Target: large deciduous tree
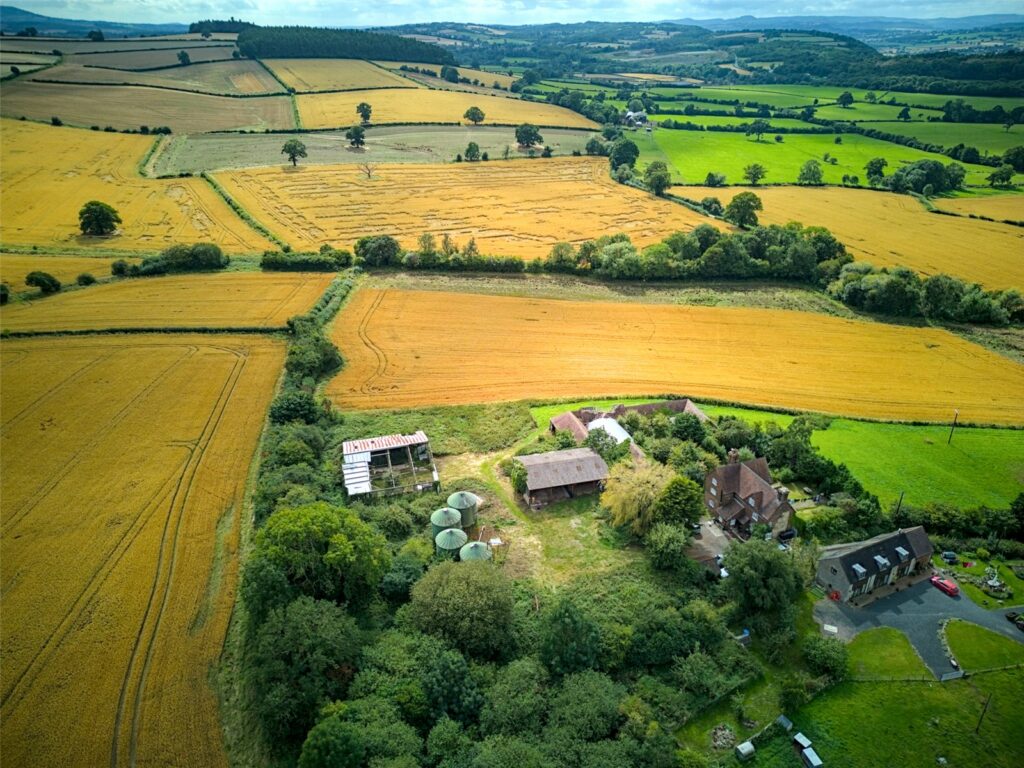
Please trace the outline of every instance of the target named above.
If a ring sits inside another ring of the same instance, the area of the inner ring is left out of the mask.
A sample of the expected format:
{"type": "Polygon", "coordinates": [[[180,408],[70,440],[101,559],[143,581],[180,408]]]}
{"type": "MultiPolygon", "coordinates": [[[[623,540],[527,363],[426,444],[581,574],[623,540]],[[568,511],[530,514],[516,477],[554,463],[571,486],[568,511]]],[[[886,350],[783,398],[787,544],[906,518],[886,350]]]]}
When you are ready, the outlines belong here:
{"type": "Polygon", "coordinates": [[[286,141],[282,147],[281,153],[286,155],[293,165],[293,167],[297,165],[298,158],[307,158],[307,149],[305,145],[302,141],[293,138],[286,141]]]}
{"type": "Polygon", "coordinates": [[[655,462],[645,461],[636,465],[624,462],[615,465],[611,470],[601,502],[611,513],[613,524],[620,527],[628,527],[633,535],[644,536],[656,520],[655,510],[658,499],[673,476],[671,470],[655,462]]]}
{"type": "Polygon", "coordinates": [[[117,211],[110,205],[100,201],[92,200],[84,204],[79,213],[79,220],[81,232],[86,235],[95,236],[105,236],[114,233],[117,227],[122,221],[117,211]]]}
{"type": "Polygon", "coordinates": [[[759,197],[751,192],[742,192],[734,197],[725,208],[724,219],[744,228],[754,227],[758,224],[757,211],[764,209],[759,197]]]}
{"type": "Polygon", "coordinates": [[[361,102],[356,106],[356,111],[359,115],[363,123],[369,123],[372,115],[372,106],[366,102],[361,102]]]}
{"type": "Polygon", "coordinates": [[[515,130],[515,137],[519,146],[524,147],[530,147],[543,142],[543,138],[537,126],[527,123],[518,126],[515,130]]]}
{"type": "Polygon", "coordinates": [[[480,108],[476,106],[470,106],[463,115],[463,117],[476,125],[484,121],[485,117],[484,111],[480,108]]]}

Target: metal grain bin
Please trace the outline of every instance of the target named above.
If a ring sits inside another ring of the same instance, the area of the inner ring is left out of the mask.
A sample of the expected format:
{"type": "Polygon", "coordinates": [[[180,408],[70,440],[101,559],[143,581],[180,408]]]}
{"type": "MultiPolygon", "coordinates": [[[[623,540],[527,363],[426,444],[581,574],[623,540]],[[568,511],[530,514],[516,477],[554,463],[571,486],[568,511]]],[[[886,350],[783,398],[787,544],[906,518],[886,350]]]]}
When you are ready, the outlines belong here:
{"type": "Polygon", "coordinates": [[[459,511],[446,506],[437,510],[431,514],[430,519],[432,536],[436,538],[437,535],[444,530],[452,528],[457,528],[461,526],[462,517],[459,511]]]}
{"type": "Polygon", "coordinates": [[[458,510],[461,515],[462,528],[472,528],[476,523],[476,519],[479,502],[479,498],[470,492],[461,491],[452,494],[447,501],[448,507],[458,510]]]}
{"type": "Polygon", "coordinates": [[[450,559],[455,559],[461,547],[466,544],[468,538],[465,532],[457,528],[449,528],[438,533],[435,538],[436,553],[450,559]]]}
{"type": "Polygon", "coordinates": [[[485,542],[479,541],[467,543],[460,549],[459,558],[462,561],[486,561],[491,559],[492,555],[490,548],[485,542]]]}

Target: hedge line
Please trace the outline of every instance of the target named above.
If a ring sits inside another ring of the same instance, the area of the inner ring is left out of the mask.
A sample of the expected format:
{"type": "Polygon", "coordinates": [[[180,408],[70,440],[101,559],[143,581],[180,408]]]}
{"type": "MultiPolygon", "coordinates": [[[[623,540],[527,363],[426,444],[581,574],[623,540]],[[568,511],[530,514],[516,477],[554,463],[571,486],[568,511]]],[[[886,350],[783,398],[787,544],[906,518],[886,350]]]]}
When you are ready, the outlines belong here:
{"type": "Polygon", "coordinates": [[[228,205],[231,209],[251,227],[272,242],[283,248],[289,246],[254,218],[215,181],[206,171],[202,171],[200,175],[228,205]]]}

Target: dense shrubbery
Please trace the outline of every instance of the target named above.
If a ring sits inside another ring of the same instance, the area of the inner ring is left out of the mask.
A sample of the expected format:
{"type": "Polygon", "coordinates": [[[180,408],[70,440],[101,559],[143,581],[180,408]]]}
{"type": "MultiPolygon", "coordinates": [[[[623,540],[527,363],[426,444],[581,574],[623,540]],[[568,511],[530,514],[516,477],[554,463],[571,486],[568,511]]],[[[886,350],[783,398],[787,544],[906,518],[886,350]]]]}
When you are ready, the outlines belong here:
{"type": "Polygon", "coordinates": [[[352,254],[345,250],[336,250],[326,244],[317,252],[265,251],[261,259],[261,268],[266,271],[309,271],[328,272],[337,271],[352,266],[353,260],[352,254]]]}
{"type": "Polygon", "coordinates": [[[837,279],[828,286],[829,293],[849,306],[869,312],[902,317],[927,317],[934,320],[994,325],[1024,321],[1024,298],[1019,291],[1012,289],[988,292],[977,284],[968,284],[958,278],[940,274],[922,279],[916,272],[907,268],[899,267],[878,270],[866,263],[855,263],[844,266],[837,279]]]}
{"type": "Polygon", "coordinates": [[[32,271],[26,276],[25,281],[26,285],[36,288],[43,294],[50,294],[59,292],[62,286],[61,282],[51,274],[40,271],[32,271]]]}
{"type": "Polygon", "coordinates": [[[131,264],[121,259],[114,261],[111,265],[111,274],[116,277],[140,277],[192,272],[214,271],[223,269],[229,265],[230,260],[217,245],[210,243],[199,243],[190,246],[182,245],[171,246],[163,251],[157,256],[145,258],[140,264],[131,264]]]}
{"type": "Polygon", "coordinates": [[[241,30],[236,44],[244,57],[255,58],[345,58],[449,64],[454,63],[453,55],[439,46],[392,34],[361,31],[293,26],[295,27],[249,27],[241,30]]]}

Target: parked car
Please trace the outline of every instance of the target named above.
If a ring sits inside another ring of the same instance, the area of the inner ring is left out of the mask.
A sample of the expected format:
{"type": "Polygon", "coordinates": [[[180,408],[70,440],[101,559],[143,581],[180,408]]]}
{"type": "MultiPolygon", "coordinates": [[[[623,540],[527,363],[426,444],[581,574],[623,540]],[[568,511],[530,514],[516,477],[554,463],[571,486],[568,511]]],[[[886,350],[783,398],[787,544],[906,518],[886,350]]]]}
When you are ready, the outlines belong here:
{"type": "Polygon", "coordinates": [[[1005,618],[1012,623],[1015,623],[1020,615],[1017,611],[1010,611],[1005,614],[1005,618]]]}
{"type": "Polygon", "coordinates": [[[956,564],[958,560],[956,553],[951,551],[944,551],[941,555],[941,559],[947,563],[951,565],[956,564]]]}
{"type": "Polygon", "coordinates": [[[955,596],[959,595],[959,588],[957,584],[950,579],[946,579],[936,575],[931,577],[930,582],[936,587],[945,593],[951,596],[955,596]]]}
{"type": "Polygon", "coordinates": [[[1017,628],[1023,632],[1024,632],[1024,616],[1019,616],[1014,623],[1017,628]]]}
{"type": "Polygon", "coordinates": [[[779,534],[778,539],[781,541],[788,541],[793,539],[797,536],[797,532],[795,528],[789,528],[779,534]]]}

